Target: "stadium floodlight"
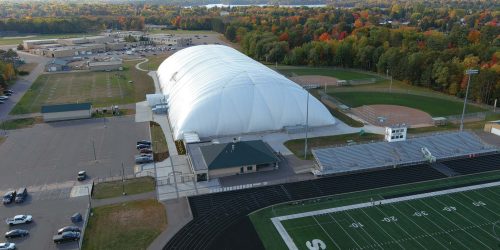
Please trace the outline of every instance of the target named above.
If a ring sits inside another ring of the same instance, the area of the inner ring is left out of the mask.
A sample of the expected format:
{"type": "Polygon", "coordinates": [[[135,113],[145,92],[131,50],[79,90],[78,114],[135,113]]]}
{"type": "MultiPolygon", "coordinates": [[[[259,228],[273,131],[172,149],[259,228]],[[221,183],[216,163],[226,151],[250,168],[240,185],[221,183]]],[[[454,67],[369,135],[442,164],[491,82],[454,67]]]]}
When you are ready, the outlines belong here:
{"type": "Polygon", "coordinates": [[[460,125],[460,131],[463,131],[464,116],[465,114],[466,106],[468,97],[469,87],[471,79],[471,75],[480,73],[479,72],[479,70],[475,69],[469,69],[465,72],[468,76],[468,80],[466,90],[466,94],[464,100],[463,112],[462,113],[460,125]]]}
{"type": "Polygon", "coordinates": [[[309,98],[310,92],[309,94],[309,89],[315,88],[314,84],[310,84],[308,85],[304,85],[303,87],[306,91],[307,95],[306,102],[306,112],[305,137],[304,155],[304,159],[307,160],[307,150],[308,130],[308,120],[309,102],[309,98]]]}

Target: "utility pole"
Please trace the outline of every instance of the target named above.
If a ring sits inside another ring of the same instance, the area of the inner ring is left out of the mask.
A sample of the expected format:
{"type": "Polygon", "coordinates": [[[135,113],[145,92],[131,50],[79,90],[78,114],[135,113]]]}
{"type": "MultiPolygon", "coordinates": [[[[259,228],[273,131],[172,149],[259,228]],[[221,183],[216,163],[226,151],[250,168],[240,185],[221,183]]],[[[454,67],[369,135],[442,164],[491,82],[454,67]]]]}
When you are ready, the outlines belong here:
{"type": "Polygon", "coordinates": [[[463,112],[462,113],[460,125],[460,131],[463,131],[464,116],[465,114],[466,107],[468,96],[469,88],[471,79],[471,75],[480,73],[479,72],[479,70],[473,69],[469,69],[465,71],[468,76],[468,80],[467,84],[466,93],[464,100],[463,112]]]}
{"type": "Polygon", "coordinates": [[[122,161],[121,165],[122,169],[122,195],[126,195],[124,181],[125,183],[124,170],[124,166],[122,161]]]}
{"type": "Polygon", "coordinates": [[[94,140],[92,140],[93,151],[94,155],[94,160],[97,161],[96,157],[96,153],[94,140]]]}

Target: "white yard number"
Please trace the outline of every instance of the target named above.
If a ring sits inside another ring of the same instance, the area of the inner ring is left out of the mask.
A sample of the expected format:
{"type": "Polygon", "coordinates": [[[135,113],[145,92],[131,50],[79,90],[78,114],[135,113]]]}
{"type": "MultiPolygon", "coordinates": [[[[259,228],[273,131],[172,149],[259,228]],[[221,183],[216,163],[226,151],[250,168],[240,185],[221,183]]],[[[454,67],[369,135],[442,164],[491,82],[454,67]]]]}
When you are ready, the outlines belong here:
{"type": "Polygon", "coordinates": [[[365,226],[359,222],[355,222],[353,223],[348,227],[356,228],[360,228],[365,226]]]}
{"type": "Polygon", "coordinates": [[[306,244],[307,248],[310,250],[322,250],[326,249],[326,244],[321,240],[317,239],[313,239],[311,244],[311,241],[307,241],[306,244]]]}
{"type": "Polygon", "coordinates": [[[389,216],[391,217],[386,217],[381,220],[381,221],[388,222],[395,222],[399,220],[394,216],[389,216]]]}
{"type": "Polygon", "coordinates": [[[413,215],[413,216],[420,217],[424,216],[428,216],[428,213],[425,211],[416,211],[413,215]]]}
{"type": "Polygon", "coordinates": [[[480,201],[475,201],[477,202],[473,202],[473,205],[477,207],[481,206],[485,206],[486,204],[484,202],[480,201]]]}
{"type": "Polygon", "coordinates": [[[444,211],[450,212],[458,210],[455,208],[457,207],[451,206],[446,206],[448,207],[444,207],[443,210],[444,211]]]}

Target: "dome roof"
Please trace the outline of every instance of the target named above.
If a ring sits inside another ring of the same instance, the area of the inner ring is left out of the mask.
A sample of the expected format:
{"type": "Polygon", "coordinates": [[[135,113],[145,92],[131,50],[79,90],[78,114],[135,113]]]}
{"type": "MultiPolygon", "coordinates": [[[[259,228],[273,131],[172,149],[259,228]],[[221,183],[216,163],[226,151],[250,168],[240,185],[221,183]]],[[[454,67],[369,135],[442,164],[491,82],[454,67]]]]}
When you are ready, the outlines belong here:
{"type": "MultiPolygon", "coordinates": [[[[263,131],[279,130],[286,126],[304,125],[306,118],[306,102],[307,94],[304,89],[287,78],[232,48],[220,45],[201,45],[180,50],[165,60],[159,67],[157,72],[161,89],[164,95],[168,96],[169,116],[175,139],[181,139],[184,132],[196,132],[202,137],[211,137],[242,134],[263,131]]],[[[335,120],[324,106],[315,98],[311,95],[309,99],[309,126],[321,126],[334,124],[335,120]]]]}

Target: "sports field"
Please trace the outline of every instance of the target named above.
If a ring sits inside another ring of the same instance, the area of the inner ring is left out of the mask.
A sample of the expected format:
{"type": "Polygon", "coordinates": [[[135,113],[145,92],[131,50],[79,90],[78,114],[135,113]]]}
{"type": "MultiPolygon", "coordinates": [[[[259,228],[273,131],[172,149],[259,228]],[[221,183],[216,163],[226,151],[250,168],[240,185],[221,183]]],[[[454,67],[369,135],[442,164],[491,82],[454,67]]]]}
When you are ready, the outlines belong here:
{"type": "Polygon", "coordinates": [[[42,105],[51,104],[71,103],[82,102],[92,102],[94,107],[99,107],[122,104],[133,103],[145,99],[145,94],[154,92],[153,80],[144,72],[136,70],[132,62],[128,62],[124,65],[129,69],[123,71],[101,72],[86,72],[47,74],[40,75],[30,88],[11,112],[11,114],[35,113],[40,111],[42,105]]]}
{"type": "Polygon", "coordinates": [[[479,184],[475,190],[463,191],[472,187],[467,187],[417,195],[383,200],[381,205],[376,201],[357,204],[307,213],[290,215],[290,220],[285,215],[280,223],[287,232],[281,236],[289,240],[287,247],[301,249],[385,249],[389,248],[408,249],[494,249],[500,246],[500,187],[483,187],[479,184]],[[418,196],[427,196],[422,199],[418,196]]]}
{"type": "Polygon", "coordinates": [[[328,249],[494,249],[500,249],[500,171],[490,172],[383,188],[342,194],[275,205],[255,212],[249,216],[266,249],[289,249],[290,245],[285,244],[286,236],[298,249],[319,249],[322,241],[328,249]],[[282,231],[277,226],[277,220],[283,226],[282,231]],[[311,248],[306,247],[307,240],[311,243],[311,248]],[[478,185],[490,185],[486,187],[478,185]]]}
{"type": "Polygon", "coordinates": [[[308,75],[317,75],[334,77],[338,79],[347,80],[374,78],[381,80],[382,78],[373,75],[360,72],[356,71],[345,70],[333,68],[327,68],[305,67],[300,67],[280,66],[279,72],[289,77],[295,76],[308,75]]]}
{"type": "MultiPolygon", "coordinates": [[[[433,116],[445,116],[461,114],[463,107],[463,103],[461,102],[455,101],[448,99],[433,97],[399,93],[375,92],[335,92],[331,93],[328,93],[343,103],[351,107],[358,107],[364,105],[384,104],[404,106],[421,110],[433,116]]],[[[467,113],[482,112],[487,110],[473,105],[467,105],[467,113]]]]}

